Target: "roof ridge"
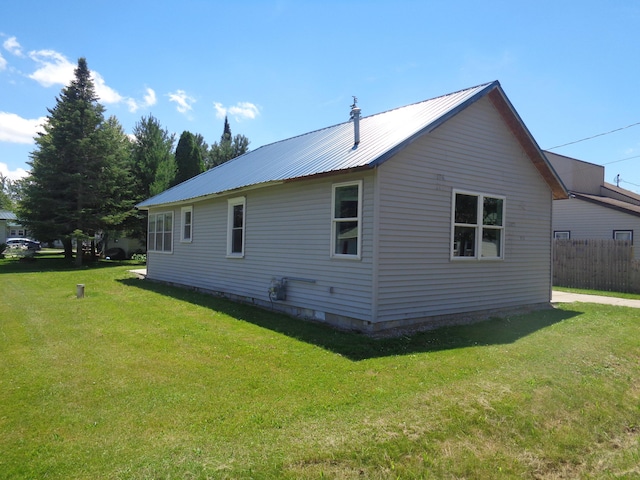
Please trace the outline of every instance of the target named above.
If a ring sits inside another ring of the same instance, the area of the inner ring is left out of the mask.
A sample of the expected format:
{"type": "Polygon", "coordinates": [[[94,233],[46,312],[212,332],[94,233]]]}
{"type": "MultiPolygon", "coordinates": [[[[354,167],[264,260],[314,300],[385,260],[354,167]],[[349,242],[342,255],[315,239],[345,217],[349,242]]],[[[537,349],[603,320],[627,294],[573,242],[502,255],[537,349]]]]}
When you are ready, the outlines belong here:
{"type": "MultiPolygon", "coordinates": [[[[426,99],[408,104],[386,110],[361,117],[361,121],[365,119],[374,117],[417,105],[438,99],[460,94],[463,92],[493,85],[500,85],[498,80],[493,80],[495,81],[485,83],[451,92],[426,99]]],[[[260,146],[255,151],[259,150],[265,147],[278,144],[302,137],[338,127],[350,123],[350,120],[338,123],[306,132],[260,146]]]]}

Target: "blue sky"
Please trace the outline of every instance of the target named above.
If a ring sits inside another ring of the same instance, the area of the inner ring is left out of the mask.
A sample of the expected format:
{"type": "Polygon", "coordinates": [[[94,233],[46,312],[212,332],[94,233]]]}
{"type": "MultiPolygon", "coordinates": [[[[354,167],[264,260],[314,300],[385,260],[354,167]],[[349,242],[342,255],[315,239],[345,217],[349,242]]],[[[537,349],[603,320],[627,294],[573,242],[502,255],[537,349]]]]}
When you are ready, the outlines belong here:
{"type": "Polygon", "coordinates": [[[354,94],[365,116],[498,79],[510,100],[543,150],[619,129],[615,132],[552,151],[605,166],[605,179],[611,183],[619,173],[621,186],[640,193],[640,123],[640,27],[640,3],[635,0],[441,1],[266,1],[58,0],[13,1],[0,4],[0,173],[15,178],[24,174],[36,127],[72,76],[78,57],[86,57],[107,115],[115,115],[129,134],[143,116],[152,115],[177,138],[185,130],[202,134],[209,143],[220,140],[226,113],[233,133],[248,136],[252,148],[348,120],[354,94]]]}

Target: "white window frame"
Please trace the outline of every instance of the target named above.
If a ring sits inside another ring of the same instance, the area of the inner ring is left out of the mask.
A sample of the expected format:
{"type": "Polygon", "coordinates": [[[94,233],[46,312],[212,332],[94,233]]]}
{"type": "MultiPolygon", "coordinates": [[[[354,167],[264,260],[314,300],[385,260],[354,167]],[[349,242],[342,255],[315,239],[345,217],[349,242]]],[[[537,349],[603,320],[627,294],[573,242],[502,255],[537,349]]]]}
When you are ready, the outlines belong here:
{"type": "Polygon", "coordinates": [[[363,183],[361,179],[356,181],[346,182],[334,184],[332,186],[331,217],[331,231],[330,256],[333,258],[353,260],[360,260],[362,253],[362,213],[363,183]],[[357,217],[336,217],[336,193],[339,188],[358,186],[358,194],[357,217]],[[356,254],[346,253],[336,253],[338,227],[339,223],[357,222],[356,235],[357,233],[356,248],[356,254]]]}
{"type": "Polygon", "coordinates": [[[174,211],[165,211],[163,212],[149,213],[148,220],[147,251],[165,254],[169,254],[173,253],[173,229],[175,224],[174,219],[174,211]],[[157,235],[162,234],[162,249],[156,249],[157,241],[157,235]],[[158,221],[159,216],[163,218],[163,229],[160,233],[157,229],[158,221]],[[165,249],[165,238],[166,234],[170,234],[169,238],[171,244],[169,249],[165,249]],[[169,231],[165,228],[167,216],[171,218],[171,228],[169,231]],[[153,216],[154,222],[154,232],[151,231],[151,220],[153,216]],[[151,243],[151,236],[153,232],[154,237],[151,243]]]}
{"type": "Polygon", "coordinates": [[[630,243],[633,245],[633,230],[632,230],[626,229],[628,230],[613,230],[613,236],[614,240],[628,240],[626,239],[619,239],[617,238],[618,234],[628,234],[630,243]]]}
{"type": "Polygon", "coordinates": [[[181,243],[191,243],[193,240],[193,206],[187,206],[181,208],[181,223],[180,227],[181,231],[181,243]],[[188,224],[189,228],[189,236],[185,235],[185,229],[188,224]],[[189,222],[187,222],[187,214],[189,217],[189,222]]]}
{"type": "Polygon", "coordinates": [[[228,199],[227,240],[227,258],[244,258],[245,252],[246,226],[246,197],[237,197],[228,199]],[[234,226],[234,210],[237,205],[242,205],[242,227],[234,226]],[[234,231],[241,231],[242,238],[241,241],[241,252],[233,252],[234,240],[234,231]]]}
{"type": "Polygon", "coordinates": [[[504,261],[505,236],[506,214],[506,197],[500,195],[453,189],[452,193],[451,222],[450,259],[454,261],[504,261]],[[456,223],[456,195],[464,195],[477,197],[477,202],[476,223],[472,224],[456,223]],[[456,250],[459,250],[460,246],[456,244],[455,235],[456,227],[475,228],[474,242],[474,255],[467,256],[456,255],[456,250]],[[485,198],[490,198],[502,200],[502,225],[487,225],[483,224],[483,210],[485,198]],[[497,256],[482,256],[483,230],[498,230],[500,233],[500,250],[497,256]]]}
{"type": "Polygon", "coordinates": [[[566,240],[570,239],[571,235],[570,236],[570,231],[554,231],[554,239],[559,240],[566,240]]]}

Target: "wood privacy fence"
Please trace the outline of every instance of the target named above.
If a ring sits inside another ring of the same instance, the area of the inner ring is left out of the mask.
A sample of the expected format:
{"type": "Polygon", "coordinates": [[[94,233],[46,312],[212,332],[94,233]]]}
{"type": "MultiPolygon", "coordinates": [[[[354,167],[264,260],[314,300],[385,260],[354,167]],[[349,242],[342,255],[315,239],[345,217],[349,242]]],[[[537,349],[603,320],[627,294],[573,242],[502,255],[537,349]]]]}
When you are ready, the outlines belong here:
{"type": "Polygon", "coordinates": [[[558,286],[609,291],[640,293],[640,262],[633,258],[633,247],[629,241],[611,240],[554,240],[553,286],[558,286]]]}

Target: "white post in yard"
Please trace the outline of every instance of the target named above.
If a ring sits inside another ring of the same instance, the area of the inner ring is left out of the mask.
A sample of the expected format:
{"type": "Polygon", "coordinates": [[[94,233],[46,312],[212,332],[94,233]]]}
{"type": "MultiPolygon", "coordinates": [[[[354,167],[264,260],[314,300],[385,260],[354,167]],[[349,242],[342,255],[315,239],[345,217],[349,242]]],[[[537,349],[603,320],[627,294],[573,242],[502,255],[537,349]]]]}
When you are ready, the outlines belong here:
{"type": "Polygon", "coordinates": [[[85,286],[84,284],[77,284],[77,299],[84,298],[84,294],[85,286]]]}

